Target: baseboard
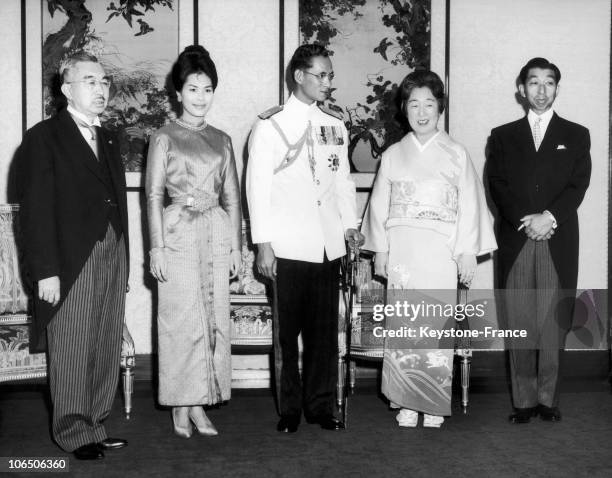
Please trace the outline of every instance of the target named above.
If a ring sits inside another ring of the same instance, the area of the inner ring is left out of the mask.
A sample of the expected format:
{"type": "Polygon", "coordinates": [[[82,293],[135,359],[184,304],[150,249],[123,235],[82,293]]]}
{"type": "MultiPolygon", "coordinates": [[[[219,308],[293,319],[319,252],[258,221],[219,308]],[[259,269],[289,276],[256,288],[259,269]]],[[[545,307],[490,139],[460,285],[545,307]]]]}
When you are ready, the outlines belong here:
{"type": "MultiPolygon", "coordinates": [[[[574,378],[579,379],[585,378],[606,379],[610,371],[610,351],[606,350],[574,350],[563,352],[561,356],[561,367],[563,376],[568,379],[574,378]]],[[[235,367],[233,371],[232,382],[232,388],[268,388],[270,384],[270,357],[266,355],[259,355],[247,356],[241,355],[234,358],[235,367]]],[[[505,380],[507,375],[507,353],[503,351],[474,351],[471,363],[471,377],[476,378],[505,380]]],[[[156,355],[136,355],[135,380],[154,380],[156,375],[156,355]]],[[[369,361],[356,361],[356,379],[368,381],[377,377],[379,373],[380,363],[369,361]]]]}

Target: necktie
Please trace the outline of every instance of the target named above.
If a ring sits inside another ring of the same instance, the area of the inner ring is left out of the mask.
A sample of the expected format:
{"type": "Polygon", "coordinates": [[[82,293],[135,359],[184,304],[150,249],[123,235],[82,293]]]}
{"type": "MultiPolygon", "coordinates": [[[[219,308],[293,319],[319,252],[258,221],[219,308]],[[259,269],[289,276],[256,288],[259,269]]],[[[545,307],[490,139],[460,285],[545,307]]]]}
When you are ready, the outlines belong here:
{"type": "Polygon", "coordinates": [[[90,138],[85,138],[88,144],[91,148],[97,160],[98,158],[97,133],[95,126],[87,123],[79,118],[72,116],[72,117],[78,126],[87,129],[91,135],[90,138]]]}
{"type": "Polygon", "coordinates": [[[542,135],[540,126],[541,118],[542,117],[537,117],[535,120],[533,127],[533,137],[536,151],[538,151],[542,141],[542,135]]]}

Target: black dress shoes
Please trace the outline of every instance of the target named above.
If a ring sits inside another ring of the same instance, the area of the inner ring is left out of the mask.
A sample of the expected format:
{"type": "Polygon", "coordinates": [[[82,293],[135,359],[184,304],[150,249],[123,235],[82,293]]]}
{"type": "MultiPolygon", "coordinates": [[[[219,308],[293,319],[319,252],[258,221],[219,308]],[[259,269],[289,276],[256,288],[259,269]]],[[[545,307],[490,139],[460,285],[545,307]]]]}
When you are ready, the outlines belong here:
{"type": "Polygon", "coordinates": [[[543,405],[539,404],[537,408],[537,414],[539,414],[541,419],[545,421],[550,421],[555,422],[561,420],[561,413],[558,407],[550,407],[543,405]]]}
{"type": "Polygon", "coordinates": [[[282,416],[277,425],[277,431],[284,433],[295,433],[297,430],[299,425],[300,419],[299,417],[287,416],[282,416]]]}
{"type": "Polygon", "coordinates": [[[306,421],[311,424],[319,424],[322,429],[335,431],[344,429],[345,427],[344,423],[336,418],[330,415],[326,415],[322,416],[315,417],[307,418],[306,421]]]}
{"type": "Polygon", "coordinates": [[[516,408],[514,412],[509,416],[509,421],[516,424],[522,424],[530,422],[531,417],[536,415],[536,408],[516,408]]]}
{"type": "Polygon", "coordinates": [[[100,459],[104,458],[104,454],[102,450],[97,443],[89,443],[78,448],[73,451],[75,458],[81,460],[93,460],[100,459]]]}
{"type": "Polygon", "coordinates": [[[119,438],[113,438],[109,437],[98,443],[99,447],[103,450],[109,450],[120,449],[126,447],[128,443],[127,440],[119,438]]]}

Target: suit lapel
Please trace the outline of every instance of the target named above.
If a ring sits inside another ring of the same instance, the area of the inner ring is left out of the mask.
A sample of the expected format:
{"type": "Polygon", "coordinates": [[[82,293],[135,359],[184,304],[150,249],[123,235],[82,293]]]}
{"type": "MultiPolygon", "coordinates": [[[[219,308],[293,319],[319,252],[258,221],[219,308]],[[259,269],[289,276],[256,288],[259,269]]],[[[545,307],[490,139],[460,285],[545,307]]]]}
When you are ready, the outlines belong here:
{"type": "Polygon", "coordinates": [[[76,124],[70,115],[66,110],[62,110],[58,115],[62,136],[65,140],[65,145],[70,151],[69,157],[74,161],[85,166],[101,181],[106,184],[104,178],[100,169],[100,165],[91,148],[86,142],[76,124]]]}
{"type": "MultiPolygon", "coordinates": [[[[532,131],[526,116],[517,122],[515,132],[515,144],[519,146],[517,154],[513,159],[515,166],[521,173],[527,182],[531,181],[537,161],[537,154],[534,143],[532,131]]],[[[529,197],[531,203],[535,200],[532,187],[526,187],[526,193],[529,197]]]]}
{"type": "Polygon", "coordinates": [[[549,123],[542,141],[538,150],[536,152],[532,129],[526,116],[518,122],[516,131],[517,143],[522,145],[525,151],[531,155],[535,155],[556,148],[558,142],[559,124],[559,119],[558,114],[554,113],[549,123]]]}
{"type": "Polygon", "coordinates": [[[123,172],[116,160],[116,155],[113,153],[117,146],[113,147],[113,140],[108,133],[108,131],[103,128],[98,128],[99,138],[98,146],[102,155],[103,154],[109,169],[111,178],[110,178],[115,187],[115,191],[120,191],[122,182],[119,180],[123,172]]]}
{"type": "Polygon", "coordinates": [[[516,141],[515,144],[521,145],[521,150],[522,148],[525,154],[526,155],[530,156],[536,153],[533,137],[532,131],[526,116],[524,118],[518,121],[515,131],[515,137],[516,141]]]}

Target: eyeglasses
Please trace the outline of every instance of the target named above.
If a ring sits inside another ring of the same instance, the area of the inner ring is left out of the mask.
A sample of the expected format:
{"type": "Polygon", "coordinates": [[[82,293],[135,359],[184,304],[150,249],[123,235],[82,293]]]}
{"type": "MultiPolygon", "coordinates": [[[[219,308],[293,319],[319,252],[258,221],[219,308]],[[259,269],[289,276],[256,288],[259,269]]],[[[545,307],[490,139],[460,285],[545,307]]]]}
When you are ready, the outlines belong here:
{"type": "Polygon", "coordinates": [[[77,83],[83,83],[88,90],[94,90],[98,84],[104,89],[110,89],[112,83],[109,78],[104,78],[100,80],[93,78],[86,78],[86,79],[64,82],[68,84],[77,83]]]}
{"type": "Polygon", "coordinates": [[[325,80],[329,80],[331,82],[333,81],[335,74],[332,72],[328,74],[327,72],[322,72],[317,74],[313,73],[303,70],[303,72],[313,76],[317,78],[321,83],[325,81],[325,80]]]}

